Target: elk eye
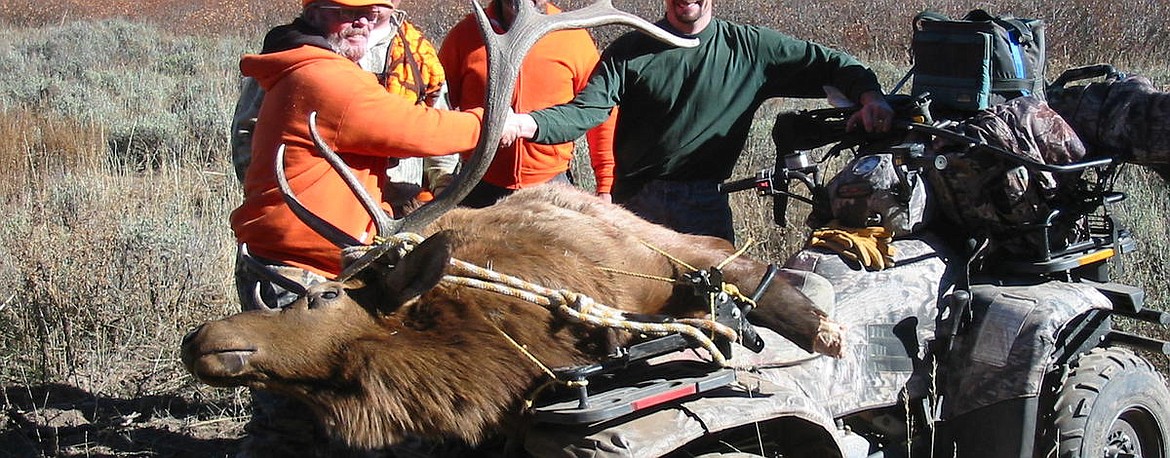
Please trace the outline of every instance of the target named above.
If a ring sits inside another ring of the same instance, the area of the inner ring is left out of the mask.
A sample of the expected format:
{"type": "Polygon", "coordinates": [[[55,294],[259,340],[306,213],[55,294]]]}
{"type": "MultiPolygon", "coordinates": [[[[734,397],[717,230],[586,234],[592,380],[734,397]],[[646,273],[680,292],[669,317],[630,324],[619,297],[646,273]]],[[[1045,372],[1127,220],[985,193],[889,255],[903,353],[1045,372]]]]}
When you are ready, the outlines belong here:
{"type": "Polygon", "coordinates": [[[309,296],[308,305],[308,309],[315,309],[321,307],[327,306],[329,302],[339,297],[341,293],[335,289],[331,289],[327,290],[323,290],[309,296]]]}

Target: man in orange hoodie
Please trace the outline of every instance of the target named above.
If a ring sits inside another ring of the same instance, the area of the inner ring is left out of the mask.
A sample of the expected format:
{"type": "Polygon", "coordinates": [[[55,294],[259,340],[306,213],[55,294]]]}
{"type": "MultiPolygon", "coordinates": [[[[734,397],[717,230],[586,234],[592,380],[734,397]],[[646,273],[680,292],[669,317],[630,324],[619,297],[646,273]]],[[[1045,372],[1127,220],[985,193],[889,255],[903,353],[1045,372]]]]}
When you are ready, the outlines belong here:
{"type": "MultiPolygon", "coordinates": [[[[427,39],[421,30],[406,18],[407,13],[399,7],[400,0],[383,0],[380,4],[372,6],[379,16],[376,24],[372,24],[368,40],[369,49],[358,62],[362,68],[375,74],[388,92],[402,96],[415,103],[440,108],[448,108],[445,95],[445,74],[438,60],[436,47],[427,39]]],[[[403,213],[416,207],[447,186],[453,177],[459,161],[458,154],[420,158],[402,158],[386,172],[390,179],[383,191],[396,213],[403,213]]],[[[232,157],[237,177],[242,181],[247,167],[251,160],[252,136],[257,116],[264,92],[254,78],[246,77],[241,80],[240,97],[236,105],[231,128],[232,157]]]]}
{"type": "Polygon", "coordinates": [[[370,241],[374,222],[328,163],[318,154],[308,132],[308,113],[316,111],[318,127],[325,141],[340,153],[373,197],[381,198],[388,159],[442,155],[472,150],[479,135],[480,110],[465,112],[439,110],[417,105],[382,88],[374,75],[354,64],[364,53],[371,22],[378,20],[378,0],[321,0],[306,4],[304,14],[288,26],[277,27],[266,36],[262,53],[243,57],[240,64],[243,75],[255,78],[266,91],[253,140],[253,159],[244,176],[245,202],[231,214],[231,224],[239,242],[247,244],[252,254],[329,276],[340,272],[338,249],[299,221],[283,201],[275,179],[274,155],[281,144],[286,146],[284,166],[293,190],[312,211],[359,240],[370,241]]]}
{"type": "MultiPolygon", "coordinates": [[[[460,153],[473,149],[479,136],[482,111],[477,109],[464,112],[433,109],[384,90],[376,76],[355,64],[366,53],[371,26],[384,18],[384,0],[305,0],[301,17],[266,34],[261,54],[243,56],[240,65],[243,75],[255,78],[266,93],[260,108],[252,144],[254,156],[244,175],[244,202],[231,214],[231,226],[239,243],[248,247],[251,256],[240,256],[235,278],[243,308],[282,307],[296,299],[296,293],[283,288],[280,280],[267,273],[275,271],[304,285],[335,277],[341,270],[339,249],[298,220],[283,199],[276,180],[275,167],[284,167],[292,190],[307,208],[359,241],[368,241],[374,236],[374,222],[333,168],[318,154],[309,133],[308,116],[317,111],[317,127],[324,140],[340,154],[372,197],[380,200],[387,177],[385,172],[390,159],[460,153]],[[275,154],[281,145],[286,146],[284,164],[275,164],[275,154]]],[[[343,450],[335,450],[307,408],[288,397],[257,391],[253,393],[253,417],[246,427],[249,436],[242,445],[241,456],[344,456],[343,450]]]]}
{"type": "MultiPolygon", "coordinates": [[[[522,63],[513,100],[513,109],[520,113],[568,102],[585,85],[599,58],[599,53],[589,33],[583,29],[554,32],[540,39],[533,47],[522,63]]],[[[518,141],[512,146],[501,148],[481,181],[462,202],[463,206],[484,207],[519,189],[554,181],[569,182],[567,173],[574,150],[574,142],[547,145],[518,141]]],[[[439,59],[446,71],[450,104],[464,109],[482,106],[486,81],[486,52],[475,18],[469,14],[449,32],[439,50],[439,59]]],[[[597,193],[608,200],[613,180],[613,135],[617,109],[613,110],[608,120],[586,133],[597,193]]],[[[509,29],[516,15],[516,1],[533,1],[537,10],[551,15],[561,11],[546,0],[494,0],[486,7],[487,16],[498,33],[509,29]]]]}

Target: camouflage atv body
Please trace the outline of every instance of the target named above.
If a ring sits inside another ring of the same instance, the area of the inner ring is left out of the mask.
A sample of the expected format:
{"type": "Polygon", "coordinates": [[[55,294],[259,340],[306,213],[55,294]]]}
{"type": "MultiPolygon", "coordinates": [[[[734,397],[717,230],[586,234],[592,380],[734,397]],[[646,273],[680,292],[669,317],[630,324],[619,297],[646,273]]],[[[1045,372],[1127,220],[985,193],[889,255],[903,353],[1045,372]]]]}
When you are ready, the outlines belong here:
{"type": "Polygon", "coordinates": [[[896,267],[875,273],[857,269],[832,252],[808,248],[790,259],[787,267],[815,272],[834,285],[835,303],[832,315],[849,326],[850,355],[840,360],[806,354],[772,333],[760,332],[768,344],[761,354],[735,348],[736,384],[614,422],[570,427],[549,424],[537,425],[528,437],[527,450],[535,456],[671,456],[685,450],[751,450],[761,456],[820,456],[865,457],[884,449],[889,457],[909,447],[906,442],[925,419],[904,413],[927,405],[940,416],[929,421],[960,426],[953,439],[965,450],[960,456],[1032,456],[1033,445],[1024,449],[1026,415],[1038,415],[1039,400],[1046,387],[1045,382],[1076,319],[1093,311],[1108,312],[1113,305],[1105,295],[1090,286],[1076,283],[1052,282],[1029,286],[975,286],[978,312],[968,332],[958,335],[946,361],[933,368],[927,350],[935,341],[936,319],[954,288],[947,274],[947,253],[936,248],[942,244],[928,237],[896,241],[896,267]],[[918,352],[912,356],[894,330],[901,323],[913,323],[906,334],[918,352]],[[947,374],[946,386],[931,390],[931,370],[947,374]],[[756,442],[757,430],[765,439],[756,442]]]}

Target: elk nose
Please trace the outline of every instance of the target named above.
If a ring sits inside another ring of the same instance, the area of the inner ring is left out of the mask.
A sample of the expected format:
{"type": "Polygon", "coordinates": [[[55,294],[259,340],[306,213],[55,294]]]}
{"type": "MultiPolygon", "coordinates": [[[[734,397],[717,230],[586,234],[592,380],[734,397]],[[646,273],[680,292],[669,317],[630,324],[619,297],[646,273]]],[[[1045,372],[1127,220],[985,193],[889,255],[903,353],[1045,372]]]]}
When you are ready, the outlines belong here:
{"type": "Polygon", "coordinates": [[[182,338],[181,345],[185,346],[201,331],[205,324],[202,324],[197,327],[188,333],[182,338]]]}

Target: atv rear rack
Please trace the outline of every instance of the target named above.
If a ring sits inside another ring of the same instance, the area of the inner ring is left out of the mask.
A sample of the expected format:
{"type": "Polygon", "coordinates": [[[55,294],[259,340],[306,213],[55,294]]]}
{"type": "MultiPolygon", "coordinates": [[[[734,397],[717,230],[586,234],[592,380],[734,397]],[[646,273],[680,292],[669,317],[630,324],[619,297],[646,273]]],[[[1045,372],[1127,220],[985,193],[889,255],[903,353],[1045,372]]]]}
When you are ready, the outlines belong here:
{"type": "MultiPolygon", "coordinates": [[[[621,348],[605,359],[593,364],[554,369],[553,374],[558,382],[570,388],[553,394],[551,401],[540,402],[531,410],[535,421],[559,424],[585,424],[609,420],[670,401],[726,386],[736,381],[735,371],[704,360],[696,360],[688,356],[682,358],[651,363],[650,359],[700,348],[678,332],[641,341],[621,348]]],[[[771,264],[752,295],[750,302],[743,303],[724,292],[722,272],[716,268],[687,272],[682,278],[694,289],[697,297],[711,301],[715,321],[736,330],[744,349],[759,352],[765,344],[746,318],[754,303],[761,297],[775,277],[778,267],[771,264]]],[[[724,358],[731,358],[731,342],[719,338],[715,343],[724,358]]],[[[653,319],[670,320],[665,317],[643,317],[653,319]]]]}

